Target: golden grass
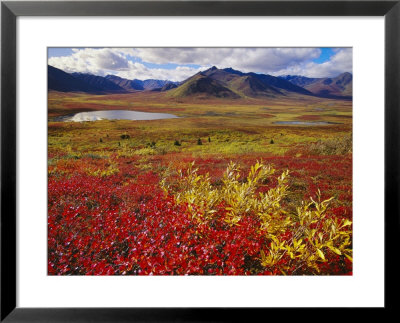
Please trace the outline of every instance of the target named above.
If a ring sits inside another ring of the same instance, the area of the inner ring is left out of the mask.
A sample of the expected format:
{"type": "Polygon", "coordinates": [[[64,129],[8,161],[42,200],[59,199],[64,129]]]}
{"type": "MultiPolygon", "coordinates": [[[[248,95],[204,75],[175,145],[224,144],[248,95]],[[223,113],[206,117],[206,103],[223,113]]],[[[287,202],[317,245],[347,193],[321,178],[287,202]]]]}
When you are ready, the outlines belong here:
{"type": "Polygon", "coordinates": [[[89,153],[104,152],[128,155],[153,155],[171,153],[188,153],[196,155],[219,154],[225,155],[262,152],[277,155],[285,154],[296,146],[308,145],[323,140],[332,140],[352,133],[352,103],[348,101],[331,100],[299,95],[282,99],[221,99],[205,100],[173,99],[166,97],[164,93],[147,92],[112,95],[69,94],[49,91],[49,122],[48,126],[49,140],[49,153],[59,154],[61,152],[67,153],[67,147],[73,151],[89,153]],[[179,119],[152,120],[146,121],[110,120],[77,123],[71,122],[52,122],[52,117],[85,111],[118,109],[170,113],[177,115],[179,119]],[[330,125],[314,126],[299,126],[274,124],[278,121],[300,121],[321,121],[335,123],[330,125]],[[122,134],[128,134],[130,139],[121,139],[122,134]],[[173,145],[177,139],[182,146],[173,145]],[[197,145],[199,137],[203,144],[197,145]],[[154,141],[155,145],[150,147],[154,141]]]}

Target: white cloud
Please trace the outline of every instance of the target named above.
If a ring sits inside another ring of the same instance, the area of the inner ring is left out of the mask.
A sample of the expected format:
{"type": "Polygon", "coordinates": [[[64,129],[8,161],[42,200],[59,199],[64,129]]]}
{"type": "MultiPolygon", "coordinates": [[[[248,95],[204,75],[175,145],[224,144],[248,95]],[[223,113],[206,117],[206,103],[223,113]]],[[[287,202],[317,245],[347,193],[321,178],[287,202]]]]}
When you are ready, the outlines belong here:
{"type": "Polygon", "coordinates": [[[309,77],[334,77],[344,72],[352,72],[352,48],[342,48],[335,50],[335,54],[334,54],[329,61],[319,64],[313,62],[309,62],[303,63],[296,65],[277,71],[272,74],[277,75],[301,75],[309,77]]]}
{"type": "Polygon", "coordinates": [[[321,52],[319,48],[73,48],[73,55],[62,57],[50,57],[48,63],[67,72],[74,72],[91,73],[97,75],[113,74],[130,79],[147,79],[151,78],[160,79],[167,79],[175,81],[181,81],[192,75],[213,65],[222,68],[230,67],[245,72],[256,72],[276,75],[291,74],[296,74],[315,77],[335,76],[343,71],[352,71],[352,49],[347,48],[335,49],[333,57],[327,62],[321,64],[313,63],[313,59],[318,58],[321,52]],[[161,66],[167,63],[177,64],[176,68],[172,69],[161,66]],[[144,63],[160,65],[149,69],[144,63]],[[192,64],[200,67],[184,66],[188,64],[192,64]]]}
{"type": "Polygon", "coordinates": [[[85,73],[89,73],[103,76],[109,74],[113,74],[124,78],[133,79],[159,79],[175,81],[181,81],[208,67],[195,68],[184,66],[178,66],[174,69],[160,68],[147,68],[144,64],[137,62],[133,62],[128,58],[135,57],[138,53],[138,49],[132,48],[72,48],[73,54],[69,56],[59,57],[52,57],[48,59],[48,64],[70,73],[76,72],[85,73]]]}
{"type": "Polygon", "coordinates": [[[98,75],[102,75],[107,74],[107,71],[116,71],[127,70],[129,67],[129,60],[120,53],[110,48],[86,48],[84,49],[72,49],[74,53],[70,56],[58,57],[53,57],[49,58],[48,63],[53,66],[61,69],[67,72],[75,72],[90,73],[98,75]]]}
{"type": "Polygon", "coordinates": [[[195,64],[207,66],[211,65],[215,65],[220,68],[231,67],[246,72],[255,72],[270,73],[304,61],[316,58],[320,55],[320,49],[316,48],[137,48],[135,54],[144,61],[157,64],[173,63],[178,64],[195,64]]]}
{"type": "Polygon", "coordinates": [[[115,73],[114,74],[123,78],[130,79],[139,79],[143,80],[148,79],[157,79],[175,81],[181,81],[202,70],[206,69],[206,67],[196,68],[198,69],[184,66],[179,66],[174,69],[151,68],[151,69],[140,63],[134,63],[130,62],[128,70],[115,73]]]}

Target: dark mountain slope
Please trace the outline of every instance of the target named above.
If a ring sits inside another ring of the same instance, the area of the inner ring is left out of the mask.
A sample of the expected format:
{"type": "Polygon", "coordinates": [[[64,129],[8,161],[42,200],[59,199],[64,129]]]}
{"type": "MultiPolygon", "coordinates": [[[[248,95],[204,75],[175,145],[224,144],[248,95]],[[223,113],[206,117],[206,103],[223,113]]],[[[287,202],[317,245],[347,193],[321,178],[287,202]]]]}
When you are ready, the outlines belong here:
{"type": "Polygon", "coordinates": [[[176,83],[169,82],[165,84],[161,89],[161,91],[167,91],[172,89],[177,88],[178,85],[174,84],[176,83]]]}
{"type": "MultiPolygon", "coordinates": [[[[217,69],[215,66],[201,73],[206,75],[216,80],[224,82],[229,88],[229,82],[235,81],[239,78],[244,76],[251,77],[249,80],[253,80],[253,82],[259,82],[263,83],[265,87],[258,89],[261,91],[266,90],[283,94],[279,90],[283,90],[309,95],[311,95],[311,93],[303,88],[293,84],[288,81],[280,79],[280,78],[265,74],[249,73],[245,73],[232,69],[233,68],[217,69]]],[[[262,95],[262,93],[258,93],[258,95],[262,95]]]]}
{"type": "Polygon", "coordinates": [[[350,99],[352,98],[352,74],[345,72],[333,78],[309,78],[302,76],[283,76],[282,78],[286,79],[295,84],[302,85],[306,89],[318,96],[327,98],[350,99]]]}
{"type": "Polygon", "coordinates": [[[227,98],[239,98],[240,96],[228,88],[222,85],[221,82],[214,80],[207,76],[200,74],[196,74],[178,87],[169,91],[167,95],[174,97],[187,97],[191,96],[208,98],[206,97],[227,98]]]}
{"type": "MultiPolygon", "coordinates": [[[[166,84],[170,82],[171,81],[166,80],[149,79],[142,81],[143,83],[143,87],[145,90],[149,90],[160,89],[166,84]]],[[[139,81],[138,79],[137,81],[139,81]]]]}
{"type": "Polygon", "coordinates": [[[72,73],[71,75],[76,78],[81,80],[94,87],[99,89],[101,91],[109,93],[124,93],[128,92],[125,89],[104,77],[90,74],[80,73],[72,73]]]}
{"type": "Polygon", "coordinates": [[[138,80],[131,80],[123,78],[113,75],[107,75],[106,78],[107,79],[128,91],[139,91],[144,90],[143,83],[142,81],[138,80]]]}
{"type": "Polygon", "coordinates": [[[217,69],[214,65],[213,67],[205,71],[199,73],[202,75],[204,75],[228,85],[230,82],[244,75],[244,73],[230,69],[217,69]]]}
{"type": "Polygon", "coordinates": [[[126,90],[131,91],[140,91],[147,90],[152,91],[157,89],[161,90],[165,85],[170,83],[175,84],[175,82],[173,82],[166,80],[149,79],[145,80],[141,80],[135,79],[131,80],[123,78],[113,75],[107,75],[106,78],[126,90]]]}
{"type": "Polygon", "coordinates": [[[263,96],[270,97],[278,95],[282,95],[282,93],[277,89],[266,84],[256,77],[252,75],[245,75],[237,77],[229,83],[229,87],[239,93],[243,96],[250,97],[261,97],[263,96]]]}
{"type": "Polygon", "coordinates": [[[48,90],[52,90],[64,92],[82,92],[95,93],[102,91],[98,88],[89,84],[86,82],[76,78],[70,74],[52,66],[48,65],[48,90]]]}
{"type": "Polygon", "coordinates": [[[98,94],[111,93],[125,93],[137,91],[142,91],[146,90],[151,91],[164,91],[175,88],[179,83],[166,80],[148,79],[143,81],[138,79],[130,80],[113,75],[107,75],[106,77],[83,73],[72,73],[70,74],[49,65],[48,68],[48,76],[49,82],[48,89],[66,92],[85,92],[98,94]]]}
{"type": "Polygon", "coordinates": [[[286,80],[293,84],[304,88],[306,86],[310,84],[319,80],[318,78],[310,78],[298,75],[286,75],[282,76],[279,76],[279,78],[286,80]]]}
{"type": "Polygon", "coordinates": [[[261,74],[249,73],[249,75],[252,75],[256,77],[265,84],[278,89],[307,95],[311,95],[312,93],[306,89],[300,86],[294,84],[288,81],[281,79],[278,77],[273,76],[265,74],[261,74]]]}
{"type": "Polygon", "coordinates": [[[277,97],[295,94],[310,95],[329,98],[346,99],[352,99],[352,74],[344,73],[334,78],[309,78],[302,76],[285,76],[277,77],[265,74],[245,73],[230,68],[220,69],[214,66],[204,71],[197,73],[182,82],[174,82],[166,80],[148,79],[143,81],[138,79],[130,80],[113,75],[109,75],[105,77],[82,73],[74,73],[70,74],[48,65],[48,78],[49,82],[48,89],[66,92],[84,92],[101,94],[110,93],[125,93],[139,91],[168,91],[168,96],[177,97],[188,97],[192,96],[206,98],[238,98],[242,97],[247,98],[277,97]]]}
{"type": "MultiPolygon", "coordinates": [[[[202,87],[197,87],[192,85],[194,81],[203,80],[202,82],[207,79],[208,85],[212,85],[210,80],[214,81],[213,85],[225,88],[223,89],[227,94],[228,89],[231,93],[227,97],[250,97],[250,98],[283,96],[289,93],[298,93],[308,95],[312,95],[312,93],[307,90],[293,84],[288,81],[270,75],[251,73],[244,73],[231,68],[219,69],[214,66],[209,69],[198,73],[184,81],[177,89],[174,93],[175,96],[184,95],[184,96],[195,95],[197,94],[197,89],[202,89],[202,87]],[[184,85],[186,84],[191,84],[190,87],[184,85]],[[237,95],[232,95],[233,92],[237,95]]],[[[203,91],[203,93],[215,96],[216,91],[203,91]]]]}

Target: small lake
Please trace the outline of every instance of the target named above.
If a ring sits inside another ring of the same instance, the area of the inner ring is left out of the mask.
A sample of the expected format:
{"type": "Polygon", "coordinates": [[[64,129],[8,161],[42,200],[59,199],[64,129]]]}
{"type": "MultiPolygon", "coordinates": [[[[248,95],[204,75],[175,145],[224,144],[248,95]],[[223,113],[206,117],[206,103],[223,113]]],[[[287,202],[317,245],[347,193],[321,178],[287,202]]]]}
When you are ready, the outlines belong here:
{"type": "Polygon", "coordinates": [[[272,123],[276,124],[291,125],[328,125],[335,124],[339,124],[341,123],[329,122],[317,121],[313,122],[301,121],[279,121],[275,122],[272,123]]]}
{"type": "Polygon", "coordinates": [[[82,112],[71,115],[54,118],[55,121],[74,122],[94,121],[101,120],[151,120],[164,119],[179,118],[173,114],[163,113],[155,113],[135,111],[117,110],[103,110],[105,111],[100,111],[82,112]]]}

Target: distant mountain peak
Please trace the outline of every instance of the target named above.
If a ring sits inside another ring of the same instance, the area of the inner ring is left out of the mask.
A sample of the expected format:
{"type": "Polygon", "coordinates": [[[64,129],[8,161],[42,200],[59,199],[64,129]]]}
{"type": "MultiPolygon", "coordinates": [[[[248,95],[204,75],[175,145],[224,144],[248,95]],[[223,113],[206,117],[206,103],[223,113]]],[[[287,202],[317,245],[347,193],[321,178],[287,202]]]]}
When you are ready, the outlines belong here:
{"type": "Polygon", "coordinates": [[[302,87],[310,91],[315,95],[322,97],[340,99],[352,99],[352,74],[349,72],[345,72],[340,74],[335,77],[313,78],[297,75],[290,75],[280,76],[280,78],[284,79],[294,84],[302,87]]]}
{"type": "Polygon", "coordinates": [[[271,97],[286,95],[290,93],[295,93],[307,95],[313,95],[310,91],[295,85],[285,80],[270,75],[253,73],[244,73],[231,68],[219,69],[214,66],[207,70],[197,73],[180,84],[177,88],[173,89],[168,93],[172,96],[177,97],[199,96],[206,97],[233,98],[248,98],[271,97]]]}
{"type": "Polygon", "coordinates": [[[81,73],[76,73],[70,74],[63,71],[48,64],[48,90],[54,90],[64,92],[83,92],[96,94],[111,93],[124,93],[125,91],[120,87],[102,77],[89,74],[81,73]]]}
{"type": "Polygon", "coordinates": [[[123,79],[123,78],[113,74],[107,74],[105,77],[108,79],[114,78],[117,79],[123,79]]]}
{"type": "Polygon", "coordinates": [[[218,98],[252,98],[285,96],[293,94],[311,95],[336,99],[352,99],[352,73],[346,72],[331,78],[311,78],[298,75],[287,75],[278,77],[266,74],[250,72],[246,73],[236,70],[231,67],[220,69],[214,66],[204,71],[196,73],[184,81],[174,82],[166,80],[150,79],[143,80],[135,79],[131,80],[114,75],[98,76],[87,73],[68,73],[48,65],[48,86],[49,90],[68,92],[85,92],[102,94],[107,93],[126,93],[140,91],[168,91],[168,96],[175,97],[186,97],[191,96],[201,98],[213,97],[218,98]]]}
{"type": "Polygon", "coordinates": [[[215,66],[212,66],[212,67],[208,69],[201,72],[199,73],[206,73],[211,72],[219,69],[215,66]]]}
{"type": "Polygon", "coordinates": [[[228,73],[239,75],[244,75],[244,73],[240,71],[236,70],[231,67],[228,68],[226,68],[222,70],[228,73]]]}

